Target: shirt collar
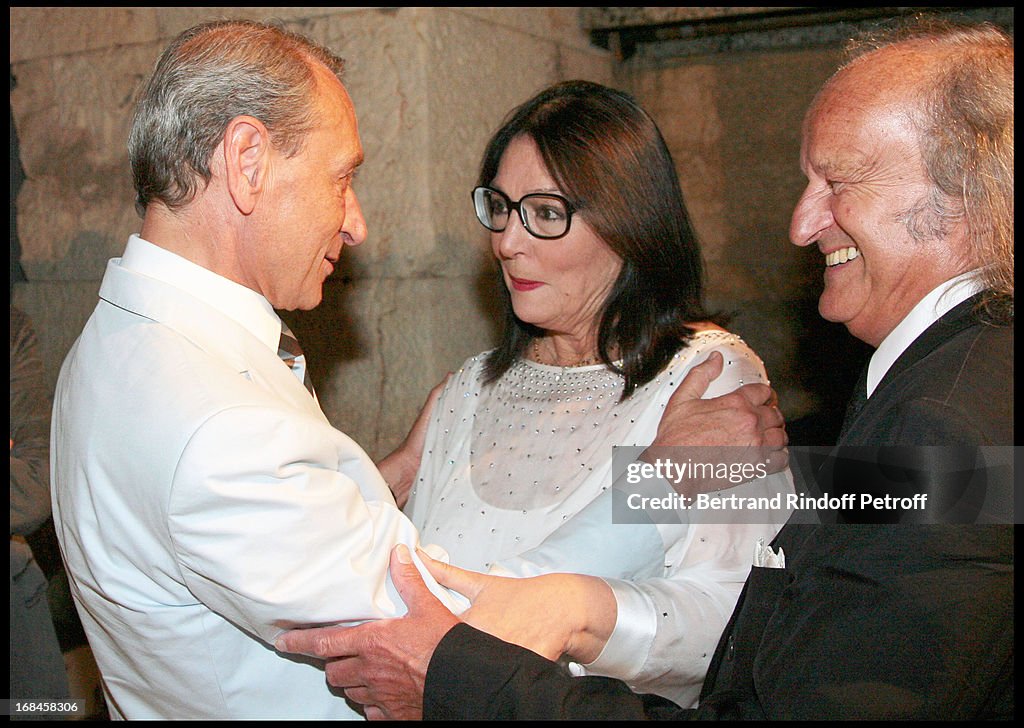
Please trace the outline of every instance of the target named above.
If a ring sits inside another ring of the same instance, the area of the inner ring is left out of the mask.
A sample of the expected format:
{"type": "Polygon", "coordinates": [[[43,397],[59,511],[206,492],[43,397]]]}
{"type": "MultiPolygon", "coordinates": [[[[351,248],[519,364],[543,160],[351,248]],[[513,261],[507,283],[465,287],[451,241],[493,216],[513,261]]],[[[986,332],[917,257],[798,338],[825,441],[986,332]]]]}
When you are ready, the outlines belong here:
{"type": "Polygon", "coordinates": [[[891,367],[899,357],[924,331],[955,306],[984,289],[979,278],[977,269],[957,276],[940,284],[919,301],[906,316],[881,343],[870,359],[867,376],[867,396],[869,397],[891,367]]]}
{"type": "Polygon", "coordinates": [[[122,267],[177,287],[234,320],[276,352],[281,334],[281,321],[268,300],[259,293],[215,273],[182,257],[133,234],[129,240],[121,260],[122,267]]]}

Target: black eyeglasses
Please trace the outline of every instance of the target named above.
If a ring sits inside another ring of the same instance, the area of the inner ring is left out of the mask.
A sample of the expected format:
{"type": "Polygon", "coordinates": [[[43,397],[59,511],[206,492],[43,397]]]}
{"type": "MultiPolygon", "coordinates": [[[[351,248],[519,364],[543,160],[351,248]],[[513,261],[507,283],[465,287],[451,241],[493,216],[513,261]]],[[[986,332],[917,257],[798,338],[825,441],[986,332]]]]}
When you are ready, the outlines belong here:
{"type": "Polygon", "coordinates": [[[543,239],[554,239],[562,237],[568,233],[572,216],[576,209],[569,201],[560,195],[541,193],[529,194],[514,202],[506,195],[500,191],[492,188],[480,186],[475,188],[472,193],[476,216],[482,225],[493,232],[501,232],[506,229],[512,209],[516,210],[526,230],[535,237],[543,239]]]}

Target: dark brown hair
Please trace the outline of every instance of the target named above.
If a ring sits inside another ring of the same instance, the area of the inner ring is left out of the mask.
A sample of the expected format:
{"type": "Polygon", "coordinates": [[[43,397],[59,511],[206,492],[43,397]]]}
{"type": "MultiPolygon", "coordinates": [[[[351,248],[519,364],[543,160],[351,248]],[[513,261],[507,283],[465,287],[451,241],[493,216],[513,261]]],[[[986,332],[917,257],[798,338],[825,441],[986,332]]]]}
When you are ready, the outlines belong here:
{"type": "MultiPolygon", "coordinates": [[[[508,144],[517,136],[527,136],[535,142],[550,174],[594,231],[623,261],[622,269],[604,302],[598,332],[598,350],[601,361],[625,377],[623,400],[656,376],[693,332],[686,323],[712,319],[703,305],[703,266],[701,252],[686,209],[672,157],[655,122],[628,94],[588,81],[568,81],[551,86],[513,111],[487,145],[477,183],[491,185],[508,144]],[[616,348],[622,361],[621,368],[613,365],[609,353],[616,348]]],[[[486,381],[494,381],[522,356],[531,340],[544,332],[516,318],[507,289],[502,286],[506,325],[501,343],[488,357],[485,368],[486,381]]]]}

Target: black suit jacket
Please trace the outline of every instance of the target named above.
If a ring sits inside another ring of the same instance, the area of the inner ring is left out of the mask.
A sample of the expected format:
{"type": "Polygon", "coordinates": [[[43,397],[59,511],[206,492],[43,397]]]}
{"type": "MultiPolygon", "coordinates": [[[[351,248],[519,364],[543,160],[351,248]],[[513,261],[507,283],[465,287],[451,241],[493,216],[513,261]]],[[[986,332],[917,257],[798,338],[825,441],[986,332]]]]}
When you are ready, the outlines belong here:
{"type": "MultiPolygon", "coordinates": [[[[1013,527],[997,525],[808,525],[790,522],[780,532],[774,544],[786,552],[786,569],[753,568],[712,660],[697,710],[684,710],[658,697],[634,695],[623,682],[602,677],[570,678],[554,663],[464,625],[456,626],[439,644],[428,669],[424,698],[424,718],[605,719],[678,718],[740,719],[861,718],[960,719],[1013,716],[1013,527]]],[[[991,327],[974,318],[974,298],[953,309],[921,335],[895,363],[867,402],[852,400],[838,445],[1013,445],[1012,327],[991,327]]]]}

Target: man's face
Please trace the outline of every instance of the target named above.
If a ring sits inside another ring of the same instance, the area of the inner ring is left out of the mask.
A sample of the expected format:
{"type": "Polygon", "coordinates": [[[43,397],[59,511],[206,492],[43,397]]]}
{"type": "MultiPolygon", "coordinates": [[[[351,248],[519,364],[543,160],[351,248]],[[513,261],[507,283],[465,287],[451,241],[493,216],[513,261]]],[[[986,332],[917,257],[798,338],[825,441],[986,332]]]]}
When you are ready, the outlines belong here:
{"type": "Polygon", "coordinates": [[[816,244],[825,258],[824,289],[819,301],[819,312],[826,320],[843,323],[854,336],[876,347],[932,288],[960,272],[952,254],[950,231],[939,231],[929,202],[933,191],[919,149],[919,133],[910,122],[908,105],[897,94],[878,92],[885,83],[870,72],[853,67],[829,84],[813,105],[804,126],[800,165],[809,182],[794,210],[790,228],[790,241],[799,246],[816,244]]]}
{"type": "Polygon", "coordinates": [[[247,231],[251,239],[244,242],[244,265],[260,291],[275,308],[286,310],[311,309],[320,304],[324,280],[333,270],[345,245],[360,245],[366,238],[366,224],[352,184],[354,173],[364,159],[353,105],[343,86],[328,70],[317,66],[318,88],[315,106],[318,122],[305,140],[299,153],[288,159],[277,149],[271,149],[264,192],[247,231]]]}

